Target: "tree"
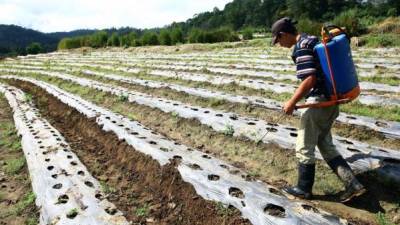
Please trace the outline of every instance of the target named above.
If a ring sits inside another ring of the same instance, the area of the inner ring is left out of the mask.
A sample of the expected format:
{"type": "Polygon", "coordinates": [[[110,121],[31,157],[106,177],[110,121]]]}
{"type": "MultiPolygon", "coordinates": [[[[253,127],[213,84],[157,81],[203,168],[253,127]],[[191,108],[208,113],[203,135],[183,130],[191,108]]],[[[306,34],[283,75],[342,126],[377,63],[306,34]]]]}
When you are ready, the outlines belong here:
{"type": "MultiPolygon", "coordinates": [[[[107,44],[108,36],[107,32],[103,31],[99,31],[91,35],[89,39],[91,48],[92,47],[95,48],[105,47],[107,44]]],[[[86,44],[82,46],[87,46],[88,43],[85,43],[86,44]]],[[[87,42],[87,40],[85,41],[87,42]]]]}
{"type": "Polygon", "coordinates": [[[160,31],[159,39],[159,43],[162,45],[168,45],[168,46],[172,44],[172,39],[169,31],[165,29],[164,29],[160,31]]]}
{"type": "Polygon", "coordinates": [[[118,35],[115,31],[110,37],[107,42],[108,47],[109,46],[113,46],[116,47],[120,46],[120,40],[118,35]]]}
{"type": "Polygon", "coordinates": [[[178,43],[184,43],[184,36],[181,28],[179,27],[175,28],[171,31],[171,41],[173,45],[177,44],[178,43]]]}
{"type": "Polygon", "coordinates": [[[43,49],[40,43],[34,42],[30,44],[26,49],[27,54],[37,54],[43,51],[43,49]]]}
{"type": "Polygon", "coordinates": [[[159,44],[158,35],[154,32],[152,32],[148,31],[144,33],[141,39],[142,45],[157,45],[159,44]]]}

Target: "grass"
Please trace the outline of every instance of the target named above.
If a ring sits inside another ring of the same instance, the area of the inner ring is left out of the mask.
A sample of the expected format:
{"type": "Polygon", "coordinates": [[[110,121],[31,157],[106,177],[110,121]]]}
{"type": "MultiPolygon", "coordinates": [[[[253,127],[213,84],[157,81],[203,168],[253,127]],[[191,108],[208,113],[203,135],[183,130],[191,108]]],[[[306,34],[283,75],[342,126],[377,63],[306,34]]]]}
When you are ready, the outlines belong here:
{"type": "Polygon", "coordinates": [[[26,95],[25,93],[25,101],[28,102],[32,102],[32,95],[31,95],[27,93],[26,95]]]}
{"type": "Polygon", "coordinates": [[[363,44],[367,47],[375,48],[378,47],[399,47],[400,45],[400,43],[399,34],[389,33],[383,33],[381,34],[369,34],[361,37],[362,44],[363,44]]]}
{"type": "Polygon", "coordinates": [[[214,107],[222,105],[226,103],[226,100],[218,98],[211,98],[209,102],[209,106],[214,107]]]}
{"type": "Polygon", "coordinates": [[[104,193],[106,194],[110,194],[116,192],[116,189],[113,187],[112,187],[109,185],[104,181],[100,181],[101,188],[104,193]]]}
{"type": "Polygon", "coordinates": [[[14,175],[20,172],[21,170],[25,165],[25,159],[22,155],[21,157],[14,159],[9,159],[5,161],[6,165],[3,168],[6,173],[10,175],[14,175]]]}
{"type": "Polygon", "coordinates": [[[359,77],[360,80],[363,81],[386,84],[393,86],[398,86],[400,83],[400,78],[396,76],[373,76],[369,77],[359,77]]]}
{"type": "Polygon", "coordinates": [[[232,207],[224,205],[223,203],[220,202],[216,203],[216,207],[215,205],[218,215],[225,217],[227,217],[233,215],[235,211],[232,207]]]}
{"type": "Polygon", "coordinates": [[[376,215],[376,222],[380,225],[395,225],[394,223],[390,222],[386,215],[387,214],[381,213],[383,212],[378,212],[376,215]]]}
{"type": "Polygon", "coordinates": [[[171,111],[171,116],[176,119],[177,118],[179,117],[179,113],[175,111],[173,111],[172,113],[171,111]]]}
{"type": "Polygon", "coordinates": [[[124,94],[123,94],[118,97],[119,99],[119,101],[123,102],[127,102],[128,100],[128,95],[124,94]]]}
{"type": "Polygon", "coordinates": [[[31,191],[31,192],[26,193],[15,205],[11,206],[4,211],[1,215],[0,213],[0,218],[2,218],[10,216],[20,216],[24,211],[30,207],[33,207],[36,199],[36,195],[31,191]]]}
{"type": "Polygon", "coordinates": [[[383,119],[391,121],[395,121],[400,122],[400,107],[378,106],[370,106],[364,105],[360,103],[357,101],[347,104],[341,105],[341,111],[357,115],[373,117],[374,118],[383,119]]]}

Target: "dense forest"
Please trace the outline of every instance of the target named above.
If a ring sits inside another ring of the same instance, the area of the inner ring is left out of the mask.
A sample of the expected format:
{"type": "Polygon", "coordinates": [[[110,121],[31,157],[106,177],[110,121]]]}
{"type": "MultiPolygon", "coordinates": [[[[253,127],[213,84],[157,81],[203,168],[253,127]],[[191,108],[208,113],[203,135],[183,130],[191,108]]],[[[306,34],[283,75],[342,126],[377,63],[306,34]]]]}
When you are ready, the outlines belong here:
{"type": "Polygon", "coordinates": [[[254,32],[268,32],[270,27],[275,20],[284,16],[289,16],[298,20],[298,28],[302,31],[317,35],[321,26],[324,22],[330,22],[346,27],[351,36],[360,36],[367,35],[364,42],[368,44],[385,46],[400,45],[398,36],[400,32],[399,26],[400,0],[285,0],[234,0],[221,10],[215,7],[213,11],[200,13],[184,22],[175,22],[162,28],[158,28],[142,30],[128,27],[116,29],[94,30],[79,30],[70,32],[44,33],[11,25],[0,25],[0,56],[52,51],[57,48],[62,49],[76,48],[86,46],[91,47],[120,46],[124,47],[147,45],[174,45],[178,43],[211,43],[225,41],[237,41],[240,37],[244,39],[251,39],[254,32]],[[382,29],[381,23],[385,24],[382,29]]]}

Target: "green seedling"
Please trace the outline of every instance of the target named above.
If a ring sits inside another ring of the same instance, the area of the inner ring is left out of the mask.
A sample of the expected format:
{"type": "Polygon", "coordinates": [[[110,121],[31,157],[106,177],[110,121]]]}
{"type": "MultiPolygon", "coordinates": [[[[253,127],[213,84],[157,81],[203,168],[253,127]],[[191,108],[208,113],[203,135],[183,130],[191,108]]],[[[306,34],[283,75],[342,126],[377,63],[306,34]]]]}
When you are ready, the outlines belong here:
{"type": "Polygon", "coordinates": [[[140,217],[144,217],[148,215],[149,211],[149,206],[147,203],[143,205],[143,206],[136,209],[135,214],[140,217]]]}
{"type": "Polygon", "coordinates": [[[123,95],[125,94],[121,95],[118,97],[119,101],[123,102],[127,102],[128,100],[128,95],[123,95]]]}
{"type": "Polygon", "coordinates": [[[226,123],[225,128],[223,132],[226,136],[233,136],[233,135],[235,131],[233,126],[229,124],[227,124],[226,123]]]}
{"type": "Polygon", "coordinates": [[[78,214],[78,209],[76,208],[71,209],[69,212],[68,212],[66,216],[67,216],[67,218],[71,219],[75,218],[78,214]]]}

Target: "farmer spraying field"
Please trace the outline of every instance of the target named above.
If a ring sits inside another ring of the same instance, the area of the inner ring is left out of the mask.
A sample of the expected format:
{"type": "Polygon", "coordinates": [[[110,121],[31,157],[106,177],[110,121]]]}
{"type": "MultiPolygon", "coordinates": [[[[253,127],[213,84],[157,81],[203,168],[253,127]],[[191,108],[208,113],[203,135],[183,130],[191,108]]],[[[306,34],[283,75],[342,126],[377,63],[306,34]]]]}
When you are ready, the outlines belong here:
{"type": "Polygon", "coordinates": [[[301,115],[296,144],[296,156],[298,160],[298,182],[296,186],[283,189],[288,193],[299,198],[311,199],[315,173],[315,148],[317,145],[323,158],[344,184],[346,188],[340,198],[340,202],[346,202],[355,197],[363,194],[367,191],[356,178],[353,172],[345,160],[338,152],[332,141],[331,126],[339,114],[339,104],[348,102],[354,99],[360,92],[348,41],[345,32],[339,28],[324,27],[325,35],[321,43],[317,37],[298,33],[293,20],[286,17],[275,22],[272,27],[272,44],[278,43],[283,47],[290,48],[294,46],[292,58],[296,66],[296,74],[301,83],[292,96],[283,106],[284,114],[291,115],[296,108],[305,108],[301,115]],[[302,98],[306,98],[306,105],[295,106],[302,98]]]}

